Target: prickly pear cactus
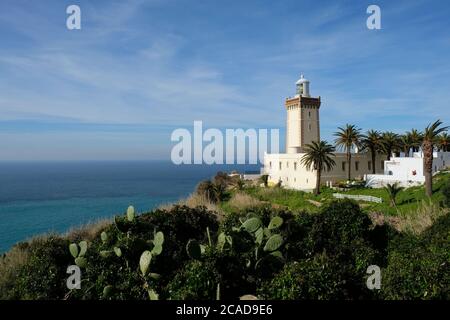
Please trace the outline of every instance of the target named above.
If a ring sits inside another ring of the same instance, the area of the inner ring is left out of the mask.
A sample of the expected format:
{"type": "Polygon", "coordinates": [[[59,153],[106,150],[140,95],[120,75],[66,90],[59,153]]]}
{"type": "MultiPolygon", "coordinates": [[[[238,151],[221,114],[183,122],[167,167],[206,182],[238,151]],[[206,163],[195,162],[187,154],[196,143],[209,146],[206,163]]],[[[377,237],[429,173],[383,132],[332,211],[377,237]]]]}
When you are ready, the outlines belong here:
{"type": "Polygon", "coordinates": [[[277,216],[276,216],[272,218],[268,226],[268,229],[271,230],[279,228],[283,223],[283,219],[281,217],[277,216]]]}
{"type": "Polygon", "coordinates": [[[135,211],[134,207],[130,205],[127,210],[126,217],[127,215],[127,219],[129,222],[133,222],[135,217],[135,211]]]}
{"type": "Polygon", "coordinates": [[[121,257],[122,255],[122,251],[120,247],[114,247],[113,249],[117,257],[121,257]]]}
{"type": "Polygon", "coordinates": [[[78,245],[75,243],[71,243],[69,246],[69,250],[71,254],[74,258],[77,258],[79,253],[78,245]]]}
{"type": "Polygon", "coordinates": [[[77,257],[75,260],[75,264],[81,268],[85,268],[87,264],[87,262],[86,258],[82,257],[77,257]]]}
{"type": "Polygon", "coordinates": [[[104,230],[101,234],[101,239],[103,243],[106,243],[108,240],[108,235],[104,230]]]}
{"type": "Polygon", "coordinates": [[[140,270],[143,276],[144,276],[147,274],[152,258],[152,253],[149,251],[147,250],[143,252],[140,258],[139,267],[140,265],[140,270]]]}
{"type": "Polygon", "coordinates": [[[85,254],[87,250],[88,246],[88,245],[86,241],[82,241],[77,245],[79,245],[80,251],[78,255],[79,257],[83,257],[85,254]]]}
{"type": "Polygon", "coordinates": [[[265,245],[263,250],[267,252],[272,252],[277,250],[281,247],[283,243],[283,239],[281,235],[277,234],[274,234],[268,239],[265,245]]]}
{"type": "Polygon", "coordinates": [[[253,233],[257,231],[260,228],[261,224],[262,224],[260,219],[255,217],[254,217],[245,221],[242,225],[243,228],[247,231],[251,233],[253,233]]]}
{"type": "Polygon", "coordinates": [[[114,289],[112,285],[108,285],[104,287],[103,292],[103,298],[107,299],[107,298],[111,297],[112,294],[114,289]]]}

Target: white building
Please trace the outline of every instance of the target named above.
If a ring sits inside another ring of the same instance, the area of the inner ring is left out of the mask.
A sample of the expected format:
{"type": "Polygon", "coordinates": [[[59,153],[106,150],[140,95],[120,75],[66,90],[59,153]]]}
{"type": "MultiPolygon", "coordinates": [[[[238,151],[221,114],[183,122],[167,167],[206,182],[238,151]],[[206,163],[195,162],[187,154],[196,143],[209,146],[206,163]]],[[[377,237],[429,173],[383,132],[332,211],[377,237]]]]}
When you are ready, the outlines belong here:
{"type": "MultiPolygon", "coordinates": [[[[308,169],[300,163],[304,154],[303,150],[304,146],[312,142],[320,140],[320,116],[319,112],[321,104],[321,97],[311,97],[310,92],[310,82],[302,76],[296,83],[296,95],[285,100],[285,108],[287,113],[286,130],[286,153],[274,154],[266,154],[264,158],[264,167],[261,173],[269,175],[269,184],[275,184],[280,182],[284,187],[302,190],[313,190],[316,185],[316,172],[308,169]]],[[[373,172],[373,166],[375,166],[375,172],[380,174],[384,172],[384,161],[386,157],[377,155],[375,163],[372,163],[370,154],[366,153],[352,153],[351,170],[352,178],[362,178],[366,175],[373,172]]],[[[346,179],[348,175],[348,166],[345,153],[336,153],[335,161],[336,165],[331,171],[322,173],[322,183],[328,185],[346,179]]]]}
{"type": "MultiPolygon", "coordinates": [[[[425,180],[423,161],[423,156],[422,152],[414,152],[411,157],[392,157],[390,161],[385,161],[385,167],[384,174],[379,174],[375,175],[369,174],[366,177],[367,184],[372,187],[382,187],[388,184],[398,183],[400,186],[407,187],[424,184],[425,180]]],[[[450,152],[434,152],[433,157],[433,175],[450,165],[450,152]]]]}

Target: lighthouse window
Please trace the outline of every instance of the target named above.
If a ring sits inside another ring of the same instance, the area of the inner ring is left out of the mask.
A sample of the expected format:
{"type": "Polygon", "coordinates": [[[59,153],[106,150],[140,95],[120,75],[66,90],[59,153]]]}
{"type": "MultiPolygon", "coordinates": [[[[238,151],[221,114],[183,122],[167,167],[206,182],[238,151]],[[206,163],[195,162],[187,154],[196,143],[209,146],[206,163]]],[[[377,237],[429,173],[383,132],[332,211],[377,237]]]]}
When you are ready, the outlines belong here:
{"type": "Polygon", "coordinates": [[[355,163],[355,170],[358,171],[359,171],[359,163],[357,160],[355,163]]]}
{"type": "Polygon", "coordinates": [[[308,115],[308,117],[311,118],[311,112],[309,110],[308,115]]]}
{"type": "Polygon", "coordinates": [[[310,132],[312,128],[310,123],[308,127],[308,128],[310,132]]]}

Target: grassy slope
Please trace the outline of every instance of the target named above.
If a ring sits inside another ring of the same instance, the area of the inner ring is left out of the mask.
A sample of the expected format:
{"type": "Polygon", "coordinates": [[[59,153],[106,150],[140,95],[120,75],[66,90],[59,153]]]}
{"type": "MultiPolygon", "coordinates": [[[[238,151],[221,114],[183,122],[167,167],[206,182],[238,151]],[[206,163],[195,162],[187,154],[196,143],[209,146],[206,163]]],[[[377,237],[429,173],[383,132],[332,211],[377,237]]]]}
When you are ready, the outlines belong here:
{"type": "MultiPolygon", "coordinates": [[[[333,199],[332,195],[335,191],[328,188],[323,188],[321,195],[316,196],[311,193],[280,188],[270,188],[253,187],[246,188],[243,192],[259,200],[280,206],[284,206],[293,211],[306,210],[310,212],[317,212],[318,208],[313,202],[324,203],[333,199]]],[[[355,189],[340,193],[356,195],[368,195],[384,199],[382,203],[361,202],[364,210],[368,212],[381,212],[387,215],[393,215],[404,214],[418,209],[422,202],[428,200],[423,186],[406,188],[397,195],[397,209],[390,206],[387,192],[383,189],[371,189],[367,188],[355,189]]],[[[442,194],[439,192],[446,180],[450,179],[450,173],[442,173],[434,176],[434,193],[431,199],[433,203],[438,204],[443,198],[442,194]]],[[[231,206],[228,202],[221,203],[221,208],[226,212],[232,211],[231,206]]]]}

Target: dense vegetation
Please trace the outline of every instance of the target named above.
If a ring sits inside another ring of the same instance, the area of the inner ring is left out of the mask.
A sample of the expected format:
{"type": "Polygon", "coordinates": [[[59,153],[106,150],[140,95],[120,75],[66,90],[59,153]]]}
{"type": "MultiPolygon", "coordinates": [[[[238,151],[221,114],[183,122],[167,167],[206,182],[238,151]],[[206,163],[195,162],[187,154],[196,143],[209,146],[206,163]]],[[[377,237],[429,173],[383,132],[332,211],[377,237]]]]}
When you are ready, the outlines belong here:
{"type": "MultiPolygon", "coordinates": [[[[253,295],[261,299],[450,299],[450,214],[443,215],[421,233],[399,232],[388,224],[375,224],[356,202],[348,200],[329,200],[312,213],[305,211],[292,211],[265,203],[251,208],[245,208],[220,215],[203,207],[174,206],[135,216],[133,208],[129,208],[124,216],[116,217],[115,221],[97,232],[90,240],[81,236],[69,238],[54,235],[17,245],[0,260],[0,298],[5,299],[236,299],[245,295],[253,295]],[[67,267],[74,264],[80,266],[82,273],[81,290],[66,288],[67,267]],[[366,286],[368,265],[378,265],[382,271],[381,290],[369,290],[366,286]],[[14,265],[13,261],[18,252],[25,253],[27,257],[14,265]]],[[[210,192],[215,201],[232,196],[224,192],[204,184],[202,192],[210,192]]],[[[448,181],[440,193],[442,205],[449,202],[448,181]]],[[[249,193],[256,193],[256,189],[249,189],[249,193]]]]}

